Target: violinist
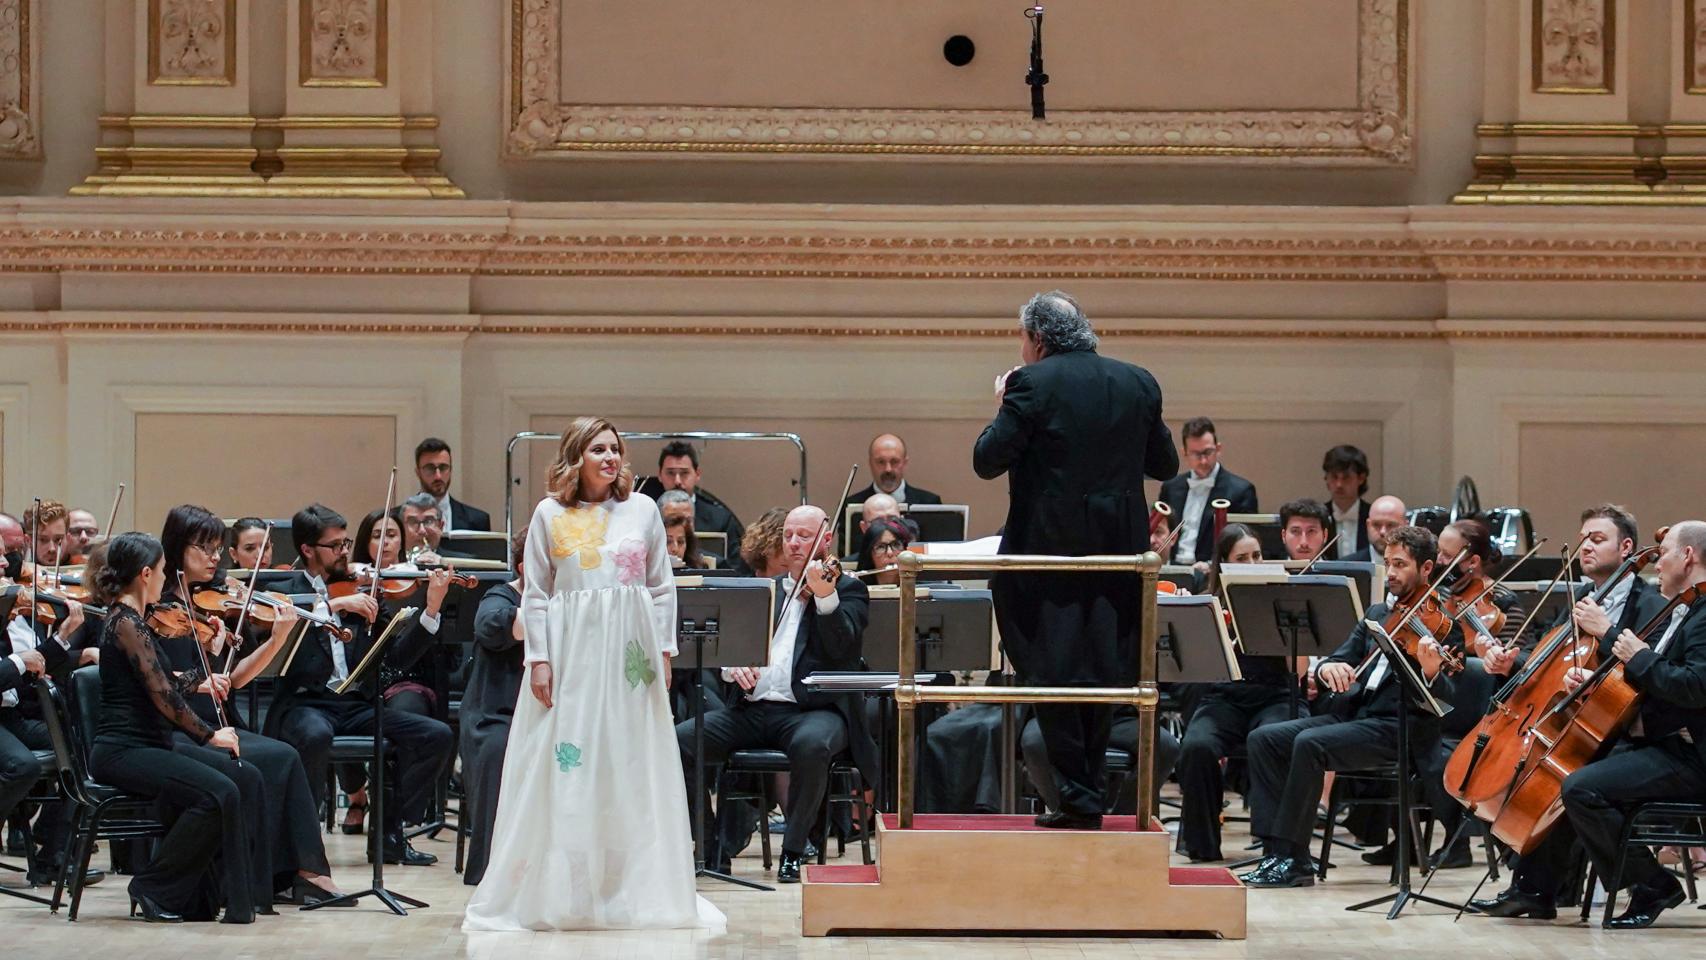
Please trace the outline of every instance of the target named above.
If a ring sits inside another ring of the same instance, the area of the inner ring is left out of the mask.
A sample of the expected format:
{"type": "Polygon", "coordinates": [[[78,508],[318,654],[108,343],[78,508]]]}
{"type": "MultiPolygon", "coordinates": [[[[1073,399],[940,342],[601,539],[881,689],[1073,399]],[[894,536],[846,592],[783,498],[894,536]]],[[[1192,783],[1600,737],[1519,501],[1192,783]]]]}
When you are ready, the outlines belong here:
{"type": "Polygon", "coordinates": [[[23,560],[28,543],[28,538],[21,523],[17,518],[5,513],[0,513],[0,551],[3,551],[5,562],[4,576],[8,579],[16,580],[21,576],[23,560]]]}
{"type": "MultiPolygon", "coordinates": [[[[1407,699],[1401,685],[1365,625],[1359,624],[1340,648],[1320,663],[1315,672],[1318,687],[1338,694],[1346,710],[1318,710],[1315,716],[1265,726],[1249,734],[1247,751],[1251,778],[1251,829],[1263,844],[1263,861],[1240,879],[1255,887],[1313,886],[1316,871],[1308,850],[1326,771],[1364,768],[1394,761],[1397,756],[1398,713],[1407,699]]],[[[1392,532],[1385,553],[1387,592],[1394,602],[1373,605],[1366,619],[1384,623],[1389,634],[1410,649],[1423,677],[1440,698],[1450,697],[1450,681],[1443,668],[1449,655],[1462,649],[1461,631],[1447,620],[1431,581],[1439,548],[1432,532],[1408,525],[1392,532]]],[[[1439,719],[1412,706],[1413,753],[1426,777],[1428,761],[1438,762],[1439,719]]]]}
{"type": "MultiPolygon", "coordinates": [[[[1624,679],[1641,695],[1637,716],[1627,735],[1609,754],[1574,771],[1563,782],[1561,797],[1566,815],[1516,868],[1511,886],[1493,899],[1471,902],[1484,915],[1552,919],[1572,840],[1579,838],[1603,883],[1609,884],[1621,849],[1626,857],[1622,880],[1631,888],[1627,911],[1606,923],[1608,929],[1636,929],[1650,926],[1663,911],[1684,902],[1683,886],[1660,866],[1646,847],[1621,847],[1627,808],[1637,803],[1667,800],[1696,800],[1706,793],[1706,600],[1677,605],[1650,645],[1627,628],[1613,636],[1609,655],[1622,663],[1624,679]]],[[[1672,526],[1663,538],[1656,563],[1660,593],[1668,599],[1695,593],[1706,578],[1706,522],[1686,521],[1672,526]]],[[[1583,681],[1573,670],[1564,683],[1572,690],[1583,681]]]]}
{"type": "Polygon", "coordinates": [[[98,651],[95,632],[88,629],[82,603],[58,592],[58,584],[48,583],[36,571],[49,570],[60,564],[67,553],[67,511],[61,502],[41,499],[26,510],[22,519],[29,551],[24,560],[33,568],[28,577],[35,587],[52,596],[51,604],[59,615],[51,622],[39,619],[35,622],[34,643],[30,641],[31,624],[27,606],[7,627],[14,649],[26,646],[40,647],[48,659],[48,674],[62,682],[74,667],[96,662],[98,651]],[[32,540],[28,531],[34,531],[32,540]]]}
{"type": "Polygon", "coordinates": [[[1330,535],[1332,515],[1325,505],[1313,499],[1302,498],[1283,503],[1278,514],[1282,541],[1287,553],[1287,559],[1295,561],[1313,561],[1322,552],[1330,535]]]}
{"type": "MultiPolygon", "coordinates": [[[[1284,657],[1249,657],[1239,649],[1237,656],[1243,681],[1204,684],[1201,699],[1189,719],[1180,749],[1177,771],[1182,797],[1178,848],[1194,862],[1221,860],[1222,759],[1256,730],[1290,720],[1290,691],[1298,680],[1294,671],[1287,671],[1284,657]]],[[[1259,563],[1263,558],[1255,531],[1241,523],[1229,523],[1216,543],[1206,588],[1211,594],[1219,591],[1221,566],[1226,563],[1259,563]]]]}
{"type": "Polygon", "coordinates": [[[270,534],[270,526],[265,520],[255,517],[243,517],[234,522],[231,527],[230,567],[247,570],[255,568],[257,553],[260,559],[259,565],[262,570],[271,569],[273,562],[273,546],[270,534]]]}
{"type": "Polygon", "coordinates": [[[98,521],[92,513],[85,509],[77,508],[69,510],[67,518],[67,538],[66,549],[67,557],[86,557],[93,543],[100,534],[98,521]]]}
{"type": "MultiPolygon", "coordinates": [[[[318,627],[306,631],[288,666],[279,695],[268,715],[269,729],[298,750],[308,771],[317,806],[322,802],[331,739],[337,735],[372,736],[375,717],[369,692],[357,688],[341,694],[333,689],[351,675],[375,637],[375,625],[387,622],[389,601],[381,602],[367,592],[331,597],[330,585],[347,580],[350,546],[345,518],[324,505],[314,504],[295,513],[291,531],[302,568],[277,586],[285,592],[312,596],[314,613],[339,615],[349,632],[349,640],[318,627]]],[[[386,862],[428,866],[438,858],[412,849],[402,835],[403,811],[428,809],[438,772],[454,745],[451,731],[442,721],[414,714],[387,710],[384,735],[397,752],[398,783],[386,782],[400,802],[386,802],[382,852],[386,862]]],[[[440,624],[424,615],[386,651],[388,663],[406,666],[423,651],[440,624]]]]}
{"type": "MultiPolygon", "coordinates": [[[[258,814],[247,823],[255,838],[251,859],[266,899],[256,901],[267,904],[280,894],[287,903],[306,904],[336,896],[320,831],[318,813],[301,758],[291,745],[247,729],[231,700],[231,693],[246,686],[279,654],[298,623],[294,608],[279,611],[265,640],[250,651],[226,649],[239,640],[221,623],[199,653],[193,630],[174,636],[168,631],[157,631],[168,669],[180,677],[201,677],[200,682],[183,695],[190,706],[209,726],[223,726],[226,718],[231,720],[240,743],[242,761],[258,774],[258,814]],[[209,677],[203,669],[204,662],[213,670],[209,677]]],[[[210,511],[195,505],[181,505],[170,510],[161,533],[166,583],[160,605],[183,607],[179,575],[192,591],[220,581],[219,558],[224,546],[225,524],[210,511]]],[[[230,756],[204,749],[180,732],[174,734],[174,750],[205,759],[242,786],[230,756]]]]}

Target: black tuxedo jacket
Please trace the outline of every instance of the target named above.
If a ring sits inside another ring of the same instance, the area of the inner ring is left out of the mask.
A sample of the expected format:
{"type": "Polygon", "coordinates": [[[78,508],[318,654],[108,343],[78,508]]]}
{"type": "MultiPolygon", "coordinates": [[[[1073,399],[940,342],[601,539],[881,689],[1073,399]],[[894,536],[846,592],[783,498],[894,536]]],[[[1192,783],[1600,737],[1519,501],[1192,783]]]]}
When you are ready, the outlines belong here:
{"type": "Polygon", "coordinates": [[[450,499],[452,514],[450,520],[454,522],[454,528],[446,527],[446,530],[453,529],[490,532],[491,528],[489,513],[464,503],[453,496],[450,499]]]}
{"type": "MultiPolygon", "coordinates": [[[[1635,578],[1618,619],[1597,645],[1600,662],[1604,662],[1612,656],[1611,651],[1617,637],[1623,630],[1637,630],[1651,620],[1665,606],[1665,600],[1655,587],[1635,574],[1635,578]]],[[[1570,610],[1566,607],[1544,624],[1537,626],[1531,626],[1529,636],[1519,639],[1523,646],[1523,652],[1512,667],[1513,672],[1520,671],[1541,640],[1554,629],[1570,619],[1570,610]]],[[[1574,591],[1574,598],[1581,599],[1591,596],[1595,590],[1591,584],[1583,584],[1574,591]]]]}
{"type": "MultiPolygon", "coordinates": [[[[917,486],[909,481],[906,484],[907,498],[905,502],[910,505],[939,505],[944,503],[938,494],[917,486]]],[[[843,503],[843,512],[849,506],[862,505],[865,501],[879,492],[872,483],[850,495],[843,503]]]]}
{"type": "MultiPolygon", "coordinates": [[[[982,479],[1008,474],[1010,505],[1000,546],[1000,553],[1057,555],[1134,554],[1148,551],[1148,503],[1143,485],[1146,476],[1162,481],[1178,473],[1179,457],[1162,417],[1162,392],[1152,375],[1142,368],[1085,350],[1051,355],[1010,373],[999,412],[974,444],[973,467],[982,479]]],[[[999,574],[992,583],[1003,644],[1026,683],[1120,685],[1136,680],[1137,591],[1130,575],[1054,575],[1046,574],[999,574]]]]}
{"type": "MultiPolygon", "coordinates": [[[[1682,623],[1662,652],[1656,653],[1650,649],[1640,652],[1625,664],[1625,676],[1643,696],[1639,709],[1645,737],[1655,741],[1686,730],[1702,763],[1706,765],[1706,600],[1699,600],[1691,605],[1682,623]]],[[[1661,632],[1649,641],[1657,644],[1661,632]]]]}
{"type": "MultiPolygon", "coordinates": [[[[1349,697],[1354,706],[1354,717],[1396,717],[1404,696],[1402,681],[1396,676],[1393,665],[1387,664],[1377,685],[1370,691],[1364,682],[1379,667],[1371,666],[1347,694],[1334,696],[1349,697]]],[[[1358,668],[1378,648],[1372,633],[1360,621],[1345,642],[1323,662],[1339,662],[1358,668]]],[[[1412,721],[1415,725],[1418,743],[1429,743],[1438,739],[1441,719],[1412,706],[1412,721]]],[[[1429,688],[1436,699],[1450,704],[1455,694],[1454,682],[1443,667],[1429,688]]],[[[1460,625],[1454,622],[1442,646],[1461,655],[1464,650],[1464,636],[1460,625]]],[[[1389,604],[1381,603],[1368,608],[1364,619],[1383,623],[1390,611],[1389,604]]],[[[1339,701],[1339,706],[1348,706],[1345,701],[1339,701]]]]}
{"type": "MultiPolygon", "coordinates": [[[[271,731],[295,702],[338,698],[326,684],[335,671],[331,644],[340,642],[332,638],[328,629],[308,623],[286,675],[281,678],[279,695],[267,717],[267,725],[271,731]]],[[[379,616],[373,626],[361,618],[346,614],[340,618],[353,635],[344,647],[347,667],[353,672],[378,634],[397,609],[390,601],[381,599],[379,616]]],[[[402,627],[403,635],[393,641],[385,658],[388,665],[404,670],[430,648],[434,638],[420,623],[417,616],[402,627]]],[[[294,571],[290,577],[280,580],[273,589],[292,595],[312,595],[314,591],[306,571],[294,571]]],[[[364,683],[343,696],[364,700],[372,695],[371,685],[377,681],[378,671],[372,670],[364,683]]]]}
{"type": "MultiPolygon", "coordinates": [[[[830,693],[808,690],[803,681],[815,671],[857,671],[863,669],[863,632],[869,620],[869,594],[865,584],[854,577],[841,576],[836,583],[838,606],[832,614],[820,614],[808,592],[795,641],[791,691],[801,709],[832,709],[841,714],[847,725],[850,751],[864,778],[875,789],[882,771],[875,744],[868,729],[863,694],[830,693]]],[[[788,597],[783,593],[783,577],[775,577],[777,610],[781,611],[788,597]]]]}
{"type": "Polygon", "coordinates": [[[508,582],[490,587],[481,598],[474,620],[474,639],[473,664],[463,697],[461,713],[464,727],[479,726],[491,717],[512,717],[522,686],[524,667],[524,647],[513,635],[513,625],[519,609],[520,596],[508,582]]]}
{"type": "Polygon", "coordinates": [[[694,498],[694,527],[697,532],[722,532],[726,534],[726,555],[731,558],[738,557],[744,527],[736,515],[717,498],[701,489],[694,498]]]}
{"type": "MultiPolygon", "coordinates": [[[[1251,482],[1231,472],[1222,465],[1213,485],[1208,500],[1225,499],[1230,502],[1229,513],[1258,513],[1257,490],[1251,482]]],[[[1185,506],[1188,498],[1188,473],[1182,473],[1164,482],[1161,487],[1160,499],[1168,504],[1176,522],[1183,522],[1185,506]]],[[[1213,529],[1214,515],[1212,509],[1205,506],[1200,522],[1195,547],[1194,561],[1210,562],[1213,558],[1213,529]]]]}

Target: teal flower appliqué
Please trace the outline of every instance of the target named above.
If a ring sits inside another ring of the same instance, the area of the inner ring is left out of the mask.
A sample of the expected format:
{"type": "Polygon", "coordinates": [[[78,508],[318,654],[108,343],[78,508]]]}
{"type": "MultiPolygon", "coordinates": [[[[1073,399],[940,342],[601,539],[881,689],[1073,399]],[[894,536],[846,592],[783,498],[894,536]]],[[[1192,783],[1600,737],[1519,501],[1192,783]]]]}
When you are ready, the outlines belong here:
{"type": "Polygon", "coordinates": [[[581,766],[582,750],[570,742],[565,741],[557,744],[555,748],[555,757],[561,773],[568,773],[574,768],[581,766]]]}
{"type": "Polygon", "coordinates": [[[657,671],[643,647],[637,640],[630,640],[625,647],[624,676],[631,690],[644,685],[649,687],[657,678],[657,671]]]}

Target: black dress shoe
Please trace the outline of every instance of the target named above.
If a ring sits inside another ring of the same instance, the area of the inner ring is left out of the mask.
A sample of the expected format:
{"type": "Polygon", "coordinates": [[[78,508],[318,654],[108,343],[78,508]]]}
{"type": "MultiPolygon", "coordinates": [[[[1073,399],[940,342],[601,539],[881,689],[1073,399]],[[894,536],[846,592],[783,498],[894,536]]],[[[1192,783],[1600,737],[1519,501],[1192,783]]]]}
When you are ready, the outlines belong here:
{"type": "Polygon", "coordinates": [[[1313,886],[1317,878],[1308,858],[1276,857],[1267,857],[1255,870],[1240,877],[1247,886],[1258,888],[1284,888],[1313,886]]]}
{"type": "Polygon", "coordinates": [[[386,864],[394,864],[412,866],[429,866],[438,862],[436,855],[415,850],[407,841],[398,840],[395,844],[389,843],[385,845],[384,859],[386,864]]]}
{"type": "Polygon", "coordinates": [[[1557,915],[1555,902],[1553,898],[1527,892],[1511,887],[1491,899],[1470,900],[1469,907],[1486,916],[1505,918],[1527,917],[1538,920],[1554,920],[1557,915]]]}
{"type": "Polygon", "coordinates": [[[146,896],[138,895],[132,892],[130,897],[131,903],[131,916],[135,916],[139,913],[146,922],[153,923],[184,923],[184,916],[168,911],[146,896]]]}
{"type": "MultiPolygon", "coordinates": [[[[290,891],[281,892],[275,896],[275,902],[299,906],[307,906],[316,905],[336,898],[341,895],[332,893],[300,876],[295,875],[290,891]]],[[[344,900],[330,905],[334,907],[355,907],[355,900],[344,900]]]]}
{"type": "Polygon", "coordinates": [[[1361,858],[1364,863],[1377,866],[1390,866],[1396,862],[1397,847],[1395,843],[1388,843],[1378,848],[1361,854],[1361,858]]]}
{"type": "Polygon", "coordinates": [[[1624,914],[1606,922],[1603,928],[1612,930],[1641,929],[1651,926],[1663,911],[1680,905],[1686,898],[1684,888],[1673,878],[1668,878],[1669,884],[1656,889],[1641,885],[1634,888],[1630,896],[1630,905],[1624,914]]]}
{"type": "Polygon", "coordinates": [[[801,855],[783,851],[781,855],[777,873],[777,883],[801,883],[801,873],[802,859],[801,855]]]}
{"type": "Polygon", "coordinates": [[[1437,850],[1428,857],[1428,870],[1455,869],[1467,868],[1474,863],[1472,849],[1468,843],[1460,842],[1454,846],[1437,850]]]}
{"type": "Polygon", "coordinates": [[[1103,819],[1100,814],[1084,814],[1065,811],[1057,811],[1042,814],[1036,817],[1034,822],[1037,826],[1052,829],[1079,830],[1101,830],[1103,819]]]}
{"type": "Polygon", "coordinates": [[[255,922],[256,912],[253,908],[240,911],[234,911],[230,909],[226,909],[218,922],[225,924],[250,924],[255,922]]]}
{"type": "MultiPolygon", "coordinates": [[[[33,886],[52,886],[56,884],[58,879],[57,868],[46,870],[33,870],[28,873],[27,880],[33,886]]],[[[84,887],[94,886],[103,881],[106,877],[105,871],[93,867],[85,871],[83,882],[84,887]]]]}

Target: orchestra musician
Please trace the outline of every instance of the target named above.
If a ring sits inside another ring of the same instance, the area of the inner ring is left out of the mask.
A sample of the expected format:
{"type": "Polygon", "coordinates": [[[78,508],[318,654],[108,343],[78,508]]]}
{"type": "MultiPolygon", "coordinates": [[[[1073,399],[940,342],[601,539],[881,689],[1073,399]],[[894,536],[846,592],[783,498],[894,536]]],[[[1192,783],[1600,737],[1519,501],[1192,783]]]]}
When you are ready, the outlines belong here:
{"type": "Polygon", "coordinates": [[[428,437],[417,445],[414,452],[416,474],[421,490],[435,499],[438,514],[445,530],[490,531],[490,518],[488,513],[454,498],[449,492],[453,470],[451,449],[445,441],[436,437],[428,437]]]}
{"type": "MultiPolygon", "coordinates": [[[[1325,775],[1330,770],[1357,769],[1394,761],[1397,755],[1398,710],[1404,708],[1407,697],[1365,624],[1359,623],[1342,646],[1318,665],[1314,672],[1318,688],[1339,694],[1339,709],[1319,709],[1314,716],[1266,726],[1249,734],[1247,751],[1251,780],[1251,831],[1262,843],[1263,860],[1240,880],[1253,887],[1313,886],[1317,871],[1308,851],[1325,775]]],[[[1435,636],[1433,625],[1403,626],[1389,616],[1395,609],[1424,610],[1436,600],[1428,595],[1437,554],[1437,538],[1423,527],[1405,526],[1391,534],[1386,550],[1387,590],[1392,602],[1370,606],[1365,619],[1386,622],[1393,637],[1418,628],[1429,635],[1415,639],[1415,658],[1424,678],[1433,686],[1435,697],[1449,697],[1450,681],[1443,673],[1445,651],[1462,648],[1461,633],[1454,622],[1444,635],[1435,636]]],[[[1412,707],[1413,756],[1437,760],[1438,718],[1412,707]]]]}
{"type": "Polygon", "coordinates": [[[1213,421],[1206,417],[1196,417],[1187,421],[1182,428],[1183,451],[1189,470],[1161,484],[1161,498],[1172,509],[1171,524],[1182,526],[1170,562],[1189,565],[1202,564],[1204,570],[1215,555],[1214,515],[1208,506],[1216,500],[1226,499],[1234,513],[1255,513],[1259,508],[1256,488],[1250,481],[1231,472],[1219,461],[1223,446],[1213,421]]]}
{"type": "Polygon", "coordinates": [[[524,620],[518,616],[523,585],[527,527],[517,528],[510,543],[510,556],[516,575],[514,580],[492,586],[482,596],[475,617],[473,663],[460,711],[460,750],[465,813],[470,823],[464,883],[477,886],[485,872],[496,815],[505,752],[524,673],[524,620]]]}
{"type": "Polygon", "coordinates": [[[1364,497],[1368,490],[1369,466],[1366,454],[1355,445],[1341,444],[1329,449],[1323,457],[1322,470],[1331,508],[1329,530],[1338,535],[1335,558],[1349,560],[1369,545],[1366,521],[1371,505],[1364,497]]]}
{"type": "Polygon", "coordinates": [[[1282,542],[1287,552],[1287,559],[1294,561],[1312,561],[1321,553],[1331,535],[1332,525],[1331,513],[1325,505],[1313,499],[1303,498],[1285,502],[1278,513],[1282,542]]]}

